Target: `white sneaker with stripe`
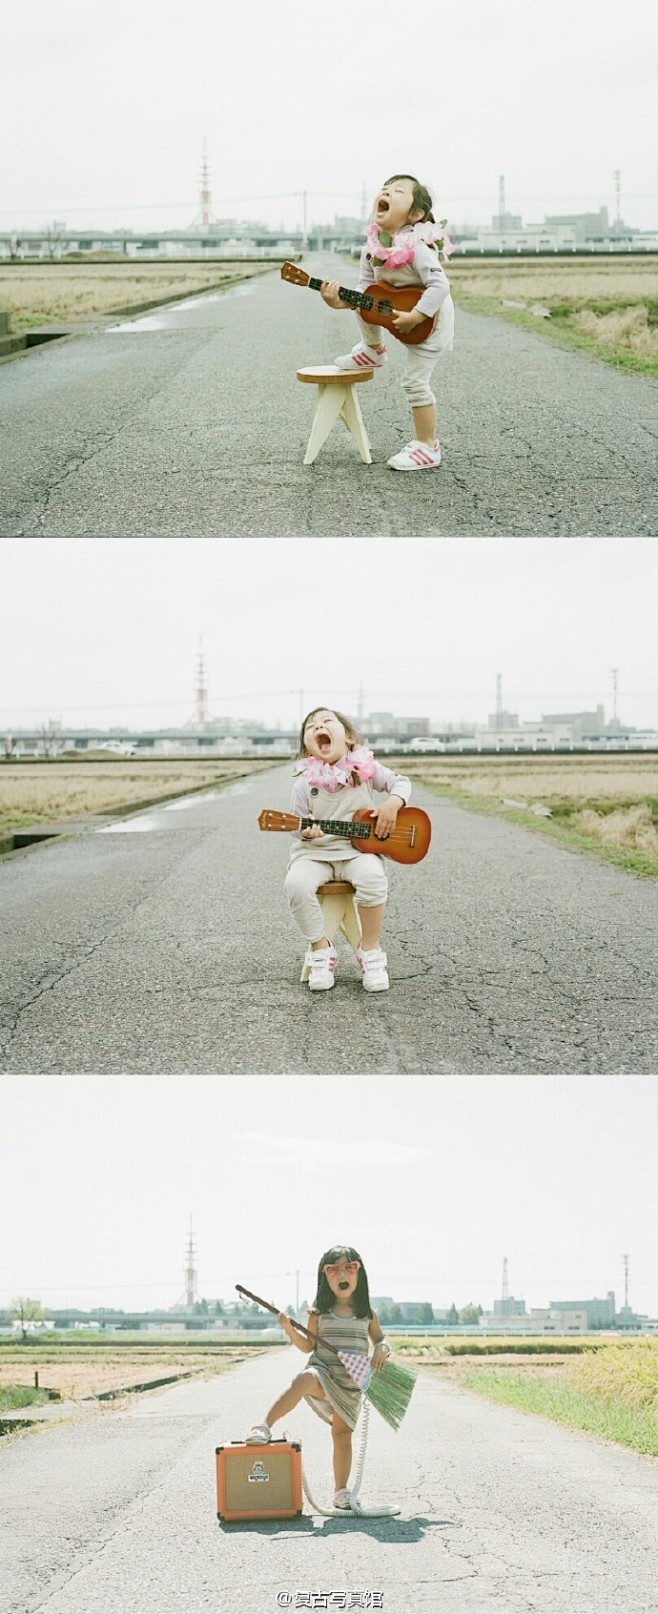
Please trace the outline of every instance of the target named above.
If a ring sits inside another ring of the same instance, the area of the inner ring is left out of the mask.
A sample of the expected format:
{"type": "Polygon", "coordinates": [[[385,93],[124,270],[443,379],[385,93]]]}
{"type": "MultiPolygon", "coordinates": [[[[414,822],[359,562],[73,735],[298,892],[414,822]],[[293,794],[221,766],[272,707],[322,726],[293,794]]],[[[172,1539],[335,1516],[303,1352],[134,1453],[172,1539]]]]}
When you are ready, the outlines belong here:
{"type": "Polygon", "coordinates": [[[362,973],[362,985],[366,991],[373,992],[388,990],[389,986],[389,978],[387,968],[387,955],[379,948],[366,951],[359,947],[356,952],[356,959],[362,973]]]}
{"type": "Polygon", "coordinates": [[[330,989],[334,986],[338,955],[333,946],[328,948],[314,949],[309,948],[306,957],[306,964],[310,971],[308,980],[309,990],[314,991],[330,989]]]}
{"type": "Polygon", "coordinates": [[[432,450],[426,443],[417,440],[413,440],[388,460],[389,467],[401,471],[412,471],[425,469],[436,468],[441,465],[441,447],[437,440],[432,450]]]}
{"type": "Polygon", "coordinates": [[[386,362],[388,357],[385,346],[369,347],[360,341],[348,354],[337,357],[334,361],[337,368],[344,371],[361,370],[380,367],[386,362]]]}

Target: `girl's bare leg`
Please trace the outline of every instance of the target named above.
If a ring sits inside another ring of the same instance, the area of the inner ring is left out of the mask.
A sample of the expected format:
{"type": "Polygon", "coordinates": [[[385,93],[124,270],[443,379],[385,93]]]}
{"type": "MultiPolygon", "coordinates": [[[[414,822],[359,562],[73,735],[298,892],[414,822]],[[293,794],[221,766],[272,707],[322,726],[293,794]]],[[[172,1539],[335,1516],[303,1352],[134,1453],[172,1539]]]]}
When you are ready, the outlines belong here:
{"type": "Polygon", "coordinates": [[[336,1492],[347,1487],[352,1463],[352,1430],[334,1411],[332,1421],[333,1449],[333,1464],[336,1492]]]}
{"type": "Polygon", "coordinates": [[[280,1396],[268,1412],[264,1420],[268,1428],[272,1428],[273,1424],[288,1414],[301,1400],[306,1395],[311,1394],[319,1399],[324,1399],[324,1392],[318,1378],[312,1372],[302,1372],[293,1382],[287,1391],[280,1396]]]}
{"type": "Polygon", "coordinates": [[[369,951],[377,948],[381,929],[386,909],[386,903],[375,906],[365,907],[359,906],[358,910],[362,931],[361,947],[363,951],[369,951]]]}
{"type": "Polygon", "coordinates": [[[437,409],[435,403],[421,406],[417,406],[412,409],[416,439],[434,449],[437,427],[437,409]]]}

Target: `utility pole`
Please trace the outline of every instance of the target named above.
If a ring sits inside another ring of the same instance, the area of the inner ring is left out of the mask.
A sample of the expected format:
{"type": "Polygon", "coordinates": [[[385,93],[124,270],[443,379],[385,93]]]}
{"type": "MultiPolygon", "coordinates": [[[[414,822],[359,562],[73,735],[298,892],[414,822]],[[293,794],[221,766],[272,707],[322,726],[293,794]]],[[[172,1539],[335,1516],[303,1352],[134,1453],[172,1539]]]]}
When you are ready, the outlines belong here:
{"type": "Polygon", "coordinates": [[[184,1306],[187,1311],[192,1311],[198,1295],[198,1283],[196,1265],[196,1249],[192,1223],[192,1216],[190,1213],[190,1224],[185,1259],[185,1275],[184,1306]]]}
{"type": "Polygon", "coordinates": [[[618,668],[611,669],[613,696],[613,721],[616,725],[618,717],[618,668]]]}
{"type": "Polygon", "coordinates": [[[625,1253],[622,1257],[624,1268],[624,1303],[625,1309],[628,1309],[629,1303],[629,1289],[628,1285],[629,1275],[629,1255],[625,1253]]]}
{"type": "Polygon", "coordinates": [[[502,682],[502,674],[498,673],[496,679],[496,713],[495,722],[496,730],[500,731],[503,726],[503,705],[502,682]]]}
{"type": "Polygon", "coordinates": [[[202,640],[199,636],[199,645],[197,667],[196,702],[196,721],[198,729],[205,729],[208,720],[206,676],[202,640]]]}
{"type": "Polygon", "coordinates": [[[615,222],[617,226],[621,225],[621,170],[614,170],[615,192],[616,217],[615,222]]]}

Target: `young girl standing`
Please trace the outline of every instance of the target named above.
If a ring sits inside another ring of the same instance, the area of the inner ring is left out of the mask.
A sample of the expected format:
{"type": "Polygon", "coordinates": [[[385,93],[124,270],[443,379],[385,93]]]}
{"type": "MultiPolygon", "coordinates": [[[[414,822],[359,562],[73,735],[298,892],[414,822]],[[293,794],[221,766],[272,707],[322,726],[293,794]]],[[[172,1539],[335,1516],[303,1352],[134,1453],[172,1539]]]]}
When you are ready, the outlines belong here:
{"type": "Polygon", "coordinates": [[[368,1355],[368,1341],[375,1346],[370,1365],[379,1372],[390,1355],[390,1347],[384,1337],[377,1317],[370,1304],[367,1274],[357,1251],[351,1247],[334,1246],[323,1255],[318,1266],[317,1293],[306,1323],[313,1340],[297,1332],[294,1321],[284,1313],[278,1314],[278,1322],[298,1349],[310,1357],[307,1369],[297,1376],[288,1390],[279,1397],[267,1413],[263,1423],[253,1427],[246,1438],[248,1444],[261,1444],[270,1442],[272,1426],[291,1411],[303,1398],[324,1421],[331,1424],[333,1443],[333,1462],[335,1486],[334,1507],[349,1509],[351,1500],[348,1484],[352,1460],[352,1435],[361,1405],[361,1393],[341,1362],[327,1346],[368,1355]]]}
{"type": "MultiPolygon", "coordinates": [[[[377,853],[356,853],[344,836],[332,836],[315,825],[295,834],[284,886],[292,914],[306,940],[310,990],[315,991],[333,988],[338,955],[325,931],[322,910],[316,894],[319,886],[331,877],[350,881],[355,887],[362,932],[357,958],[367,992],[388,989],[387,957],[378,944],[389,890],[383,860],[377,853]]],[[[370,749],[358,743],[355,731],[348,717],[325,706],[310,711],[301,726],[298,770],[292,793],[290,811],[297,816],[349,821],[358,809],[369,806],[375,819],[374,837],[384,839],[394,830],[399,808],[409,802],[411,787],[409,779],[377,764],[370,749]],[[376,807],[372,790],[388,793],[388,801],[376,807]]]]}
{"type": "MultiPolygon", "coordinates": [[[[439,467],[442,451],[437,438],[436,398],[430,386],[430,376],[440,355],[452,349],[454,333],[454,309],[448,281],[439,259],[439,250],[447,257],[453,247],[441,226],[434,222],[430,191],[411,175],[395,175],[385,183],[374,202],[374,215],[361,256],[357,290],[364,292],[376,281],[397,287],[421,284],[425,288],[414,310],[399,313],[393,319],[396,329],[404,334],[429,316],[435,323],[426,341],[406,347],[406,365],[401,383],[412,409],[415,437],[387,462],[395,470],[412,471],[439,467]]],[[[381,329],[365,322],[356,314],[360,337],[354,349],[334,360],[338,368],[348,370],[380,367],[388,358],[381,329]]],[[[338,282],[323,282],[322,297],[330,307],[340,310],[350,306],[338,296],[338,282]]]]}

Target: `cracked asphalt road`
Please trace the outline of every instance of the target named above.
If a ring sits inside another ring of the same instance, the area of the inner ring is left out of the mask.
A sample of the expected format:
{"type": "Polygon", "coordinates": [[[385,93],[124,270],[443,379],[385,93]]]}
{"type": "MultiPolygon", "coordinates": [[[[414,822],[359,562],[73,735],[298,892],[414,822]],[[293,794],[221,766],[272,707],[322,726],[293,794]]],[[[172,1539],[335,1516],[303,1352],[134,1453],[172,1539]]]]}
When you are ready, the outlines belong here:
{"type": "Polygon", "coordinates": [[[338,979],[333,992],[313,995],[298,981],[303,948],[281,892],[288,852],[287,836],[259,833],[256,817],[263,806],[288,809],[290,771],[286,765],[220,791],[170,804],[18,855],[0,865],[0,904],[4,918],[0,947],[2,1070],[14,1072],[249,1073],[647,1073],[658,1067],[658,1006],[655,987],[655,937],[658,932],[658,888],[497,819],[481,817],[416,788],[413,797],[433,817],[433,842],[426,861],[409,870],[388,863],[391,893],[384,937],[392,983],[388,994],[365,995],[351,952],[341,941],[338,979]]]}
{"type": "MultiPolygon", "coordinates": [[[[298,385],[294,372],[303,365],[328,362],[353,343],[352,318],[329,311],[315,293],[282,283],[277,271],[223,294],[214,294],[82,337],[33,349],[25,358],[0,366],[0,432],[4,450],[0,535],[26,537],[234,536],[651,535],[656,534],[658,386],[654,380],[617,371],[494,319],[458,312],[457,345],[437,370],[441,436],[447,446],[439,473],[396,477],[385,462],[409,437],[408,410],[399,383],[402,345],[390,340],[390,365],[359,391],[375,463],[364,467],[346,430],[336,427],[313,467],[302,466],[312,411],[311,387],[298,385]]],[[[355,282],[355,266],[328,255],[305,259],[309,272],[355,282]]]]}
{"type": "MultiPolygon", "coordinates": [[[[208,1382],[196,1381],[132,1402],[125,1408],[46,1428],[1,1450],[3,1614],[125,1614],[126,1608],[170,1614],[211,1608],[215,1614],[276,1614],[278,1592],[381,1590],[385,1614],[599,1614],[650,1614],[658,1608],[655,1572],[655,1520],[658,1501],[658,1466],[651,1460],[507,1408],[493,1406],[434,1376],[420,1374],[406,1418],[395,1435],[373,1411],[361,1498],[364,1505],[397,1502],[401,1516],[391,1519],[324,1519],[306,1509],[300,1520],[221,1525],[215,1517],[214,1449],[226,1440],[238,1439],[293,1374],[292,1354],[284,1347],[208,1382]]],[[[306,1406],[288,1419],[289,1430],[301,1440],[308,1480],[320,1506],[331,1505],[329,1434],[306,1406]]]]}

